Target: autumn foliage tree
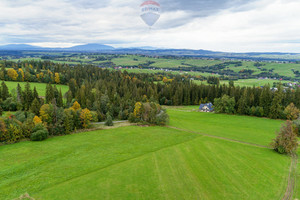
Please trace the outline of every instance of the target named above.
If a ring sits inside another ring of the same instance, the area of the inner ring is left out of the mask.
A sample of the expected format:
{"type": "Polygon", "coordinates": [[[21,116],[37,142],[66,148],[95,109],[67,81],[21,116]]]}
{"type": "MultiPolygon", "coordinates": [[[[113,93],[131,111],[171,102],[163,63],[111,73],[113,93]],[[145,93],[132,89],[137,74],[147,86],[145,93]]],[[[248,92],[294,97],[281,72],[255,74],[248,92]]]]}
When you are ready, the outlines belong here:
{"type": "Polygon", "coordinates": [[[72,108],[76,111],[80,109],[81,109],[81,105],[76,101],[75,101],[72,106],[72,108]]]}
{"type": "Polygon", "coordinates": [[[11,80],[16,81],[18,77],[18,74],[16,70],[11,68],[7,70],[7,74],[11,80]]]}
{"type": "Polygon", "coordinates": [[[58,84],[60,83],[60,78],[59,73],[55,73],[55,83],[58,84]]]}
{"type": "Polygon", "coordinates": [[[35,124],[36,125],[40,123],[42,123],[42,121],[40,117],[36,116],[33,118],[33,121],[35,124]]]}
{"type": "Polygon", "coordinates": [[[284,111],[284,113],[286,116],[288,120],[294,120],[298,118],[299,116],[299,112],[300,112],[298,108],[292,103],[286,107],[284,111]]]}
{"type": "Polygon", "coordinates": [[[80,118],[82,123],[83,128],[88,128],[90,125],[90,123],[92,119],[92,115],[89,109],[83,109],[80,114],[80,118]]]}
{"type": "Polygon", "coordinates": [[[142,102],[137,102],[135,105],[135,107],[134,112],[130,115],[129,120],[131,122],[140,123],[144,123],[156,125],[165,125],[168,123],[169,119],[169,117],[165,110],[161,108],[162,107],[158,104],[153,102],[140,103],[142,102]]]}
{"type": "Polygon", "coordinates": [[[277,136],[273,141],[271,144],[272,148],[276,151],[282,154],[286,153],[287,154],[291,154],[295,152],[298,146],[298,140],[296,130],[293,124],[293,122],[289,121],[287,121],[281,128],[277,136]]]}

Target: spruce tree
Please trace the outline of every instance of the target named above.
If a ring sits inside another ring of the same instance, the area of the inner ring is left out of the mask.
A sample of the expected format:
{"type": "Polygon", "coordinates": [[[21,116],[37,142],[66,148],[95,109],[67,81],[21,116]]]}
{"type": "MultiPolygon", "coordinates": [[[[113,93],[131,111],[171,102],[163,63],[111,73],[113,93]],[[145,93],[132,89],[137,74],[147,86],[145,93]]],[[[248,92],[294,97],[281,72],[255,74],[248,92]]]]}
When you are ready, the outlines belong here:
{"type": "Polygon", "coordinates": [[[111,113],[107,113],[106,115],[107,119],[105,123],[106,126],[113,126],[114,125],[113,122],[112,118],[110,114],[111,113]]]}
{"type": "Polygon", "coordinates": [[[2,81],[1,88],[1,97],[4,102],[9,96],[9,91],[7,86],[4,81],[3,83],[2,81]]]}
{"type": "Polygon", "coordinates": [[[57,99],[57,106],[59,107],[63,107],[63,98],[61,90],[61,88],[57,99]]]}
{"type": "Polygon", "coordinates": [[[30,111],[36,115],[37,116],[39,116],[40,107],[41,107],[40,101],[36,98],[35,98],[32,103],[30,109],[30,111]]]}
{"type": "Polygon", "coordinates": [[[270,110],[269,117],[273,119],[279,119],[281,117],[283,110],[282,103],[283,97],[283,93],[282,88],[280,85],[278,89],[276,92],[271,105],[270,110]]]}
{"type": "Polygon", "coordinates": [[[35,99],[39,100],[39,95],[37,91],[36,87],[34,87],[33,94],[33,99],[35,99]]]}
{"type": "Polygon", "coordinates": [[[46,102],[47,104],[51,103],[54,98],[54,93],[53,88],[51,84],[47,84],[46,89],[46,102]]]}
{"type": "Polygon", "coordinates": [[[247,102],[248,97],[247,92],[247,90],[244,90],[243,94],[239,101],[238,102],[238,108],[237,113],[243,115],[244,115],[248,114],[249,108],[249,106],[247,102]]]}
{"type": "Polygon", "coordinates": [[[19,83],[18,82],[17,89],[17,98],[18,102],[22,103],[23,95],[22,97],[23,94],[22,89],[19,83]]]}
{"type": "Polygon", "coordinates": [[[25,89],[23,93],[24,99],[24,106],[26,111],[28,111],[30,107],[33,100],[33,94],[30,88],[30,84],[27,82],[25,86],[25,89]]]}
{"type": "Polygon", "coordinates": [[[265,118],[266,117],[268,117],[270,112],[270,108],[272,100],[272,96],[271,92],[270,87],[271,86],[267,85],[262,89],[262,91],[259,102],[260,107],[263,107],[264,111],[265,118]]]}

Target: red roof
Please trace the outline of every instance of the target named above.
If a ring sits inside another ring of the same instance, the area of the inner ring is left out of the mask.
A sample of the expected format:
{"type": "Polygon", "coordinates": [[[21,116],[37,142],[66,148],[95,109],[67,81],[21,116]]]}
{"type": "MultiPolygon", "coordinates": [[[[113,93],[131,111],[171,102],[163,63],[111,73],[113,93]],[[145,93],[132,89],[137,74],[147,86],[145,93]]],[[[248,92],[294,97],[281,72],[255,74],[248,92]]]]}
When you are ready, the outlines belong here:
{"type": "Polygon", "coordinates": [[[160,4],[154,1],[148,0],[150,1],[146,1],[142,4],[140,5],[142,6],[149,5],[153,5],[160,6],[160,4]]]}

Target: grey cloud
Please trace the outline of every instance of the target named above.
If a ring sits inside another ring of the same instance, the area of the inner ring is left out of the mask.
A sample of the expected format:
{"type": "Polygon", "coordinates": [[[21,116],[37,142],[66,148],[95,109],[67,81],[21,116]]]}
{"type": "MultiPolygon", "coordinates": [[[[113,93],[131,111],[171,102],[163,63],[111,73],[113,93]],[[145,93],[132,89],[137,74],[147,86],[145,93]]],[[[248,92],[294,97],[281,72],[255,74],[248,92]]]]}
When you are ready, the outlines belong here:
{"type": "Polygon", "coordinates": [[[242,6],[245,7],[243,6],[258,0],[174,0],[163,0],[165,1],[161,2],[162,9],[167,11],[182,10],[192,13],[193,16],[197,16],[202,17],[211,15],[224,9],[236,9],[242,6]]]}
{"type": "Polygon", "coordinates": [[[92,0],[88,1],[84,0],[65,0],[66,3],[69,3],[73,5],[74,6],[82,8],[90,9],[92,8],[97,9],[103,7],[108,6],[110,2],[109,0],[92,0]]]}

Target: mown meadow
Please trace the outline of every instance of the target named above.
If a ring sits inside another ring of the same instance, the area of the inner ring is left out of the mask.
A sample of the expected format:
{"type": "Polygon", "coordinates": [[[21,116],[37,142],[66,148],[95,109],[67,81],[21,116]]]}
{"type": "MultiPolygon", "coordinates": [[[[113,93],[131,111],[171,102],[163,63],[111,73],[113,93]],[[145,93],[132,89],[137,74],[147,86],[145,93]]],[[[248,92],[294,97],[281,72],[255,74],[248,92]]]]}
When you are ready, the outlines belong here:
{"type": "MultiPolygon", "coordinates": [[[[11,199],[16,198],[25,193],[37,199],[282,199],[285,193],[288,181],[290,157],[278,154],[269,148],[260,147],[255,145],[268,146],[283,121],[259,118],[194,112],[195,107],[169,107],[168,111],[170,118],[170,125],[166,127],[149,127],[131,126],[105,130],[99,130],[58,137],[54,137],[42,142],[32,142],[26,141],[11,145],[0,146],[0,192],[0,199],[11,199]],[[224,138],[217,138],[213,136],[219,136],[224,138]],[[231,141],[226,139],[233,139],[237,141],[231,141]]],[[[294,196],[298,198],[299,192],[295,191],[294,196]]]]}

